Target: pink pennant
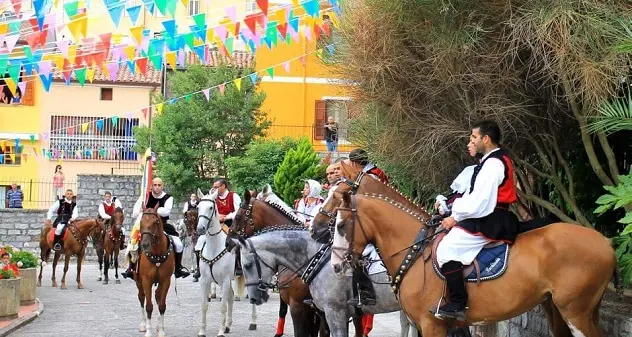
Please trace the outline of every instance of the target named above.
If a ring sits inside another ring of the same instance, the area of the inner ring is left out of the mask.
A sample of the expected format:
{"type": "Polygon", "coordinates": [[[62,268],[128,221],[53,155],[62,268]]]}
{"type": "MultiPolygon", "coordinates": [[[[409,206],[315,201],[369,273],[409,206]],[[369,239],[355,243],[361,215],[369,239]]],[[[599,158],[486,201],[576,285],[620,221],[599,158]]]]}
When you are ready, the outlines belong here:
{"type": "Polygon", "coordinates": [[[148,50],[150,41],[150,37],[148,36],[144,36],[141,45],[142,48],[147,54],[148,50]]]}
{"type": "Polygon", "coordinates": [[[221,94],[224,95],[225,89],[225,84],[220,84],[218,87],[221,94]]]}
{"type": "Polygon", "coordinates": [[[22,95],[23,97],[26,91],[26,82],[19,82],[18,84],[18,88],[20,89],[21,96],[22,95]]]}
{"type": "Polygon", "coordinates": [[[121,55],[125,53],[122,53],[122,47],[118,46],[112,49],[112,59],[110,59],[114,62],[118,62],[121,58],[121,55]]]}
{"type": "Polygon", "coordinates": [[[185,66],[185,52],[186,51],[182,50],[178,52],[178,59],[177,63],[181,66],[185,66]]]}
{"type": "Polygon", "coordinates": [[[46,24],[50,27],[55,27],[56,19],[56,13],[51,13],[47,15],[46,15],[44,20],[44,24],[46,24]]]}
{"type": "Polygon", "coordinates": [[[68,127],[67,130],[67,132],[69,136],[73,136],[74,134],[74,127],[70,126],[72,127],[68,127]]]}
{"type": "Polygon", "coordinates": [[[15,47],[16,44],[20,36],[20,34],[10,34],[5,36],[5,40],[7,48],[9,53],[11,53],[15,47]]]}
{"type": "Polygon", "coordinates": [[[147,119],[148,115],[148,108],[143,108],[142,110],[143,118],[146,119],[147,119]]]}
{"type": "Polygon", "coordinates": [[[290,63],[291,62],[287,61],[283,63],[283,66],[286,72],[289,73],[290,71],[290,63]]]}
{"type": "Polygon", "coordinates": [[[48,140],[49,138],[49,134],[50,133],[47,132],[43,133],[43,138],[44,140],[48,140]]]}
{"type": "Polygon", "coordinates": [[[301,56],[299,59],[303,67],[304,66],[306,65],[306,58],[305,56],[301,56]]]}
{"type": "Polygon", "coordinates": [[[312,31],[310,27],[309,26],[305,26],[307,27],[304,27],[304,34],[308,41],[311,41],[312,37],[312,31]]]}
{"type": "Polygon", "coordinates": [[[225,8],[226,15],[230,18],[233,23],[236,23],[237,21],[237,6],[235,5],[228,7],[225,8]]]}
{"type": "Polygon", "coordinates": [[[112,81],[116,81],[118,70],[119,66],[118,63],[108,63],[107,66],[107,68],[110,74],[110,80],[112,81]]]}
{"type": "Polygon", "coordinates": [[[38,63],[39,73],[39,74],[45,76],[43,77],[48,77],[51,71],[52,67],[52,61],[48,60],[50,61],[42,61],[38,63]]]}
{"type": "Polygon", "coordinates": [[[58,48],[64,57],[68,58],[68,49],[70,41],[68,40],[60,40],[62,41],[57,41],[56,44],[58,48]]]}
{"type": "Polygon", "coordinates": [[[215,27],[215,32],[218,37],[224,42],[227,37],[227,30],[225,26],[220,25],[220,26],[215,27]]]}
{"type": "Polygon", "coordinates": [[[295,42],[299,42],[300,41],[300,37],[299,33],[293,30],[291,30],[290,33],[292,37],[295,42]]]}
{"type": "Polygon", "coordinates": [[[133,114],[132,112],[128,112],[126,115],[126,118],[131,121],[133,118],[133,114]]]}
{"type": "Polygon", "coordinates": [[[210,88],[206,89],[205,90],[204,88],[203,93],[208,102],[210,99],[210,88]]]}

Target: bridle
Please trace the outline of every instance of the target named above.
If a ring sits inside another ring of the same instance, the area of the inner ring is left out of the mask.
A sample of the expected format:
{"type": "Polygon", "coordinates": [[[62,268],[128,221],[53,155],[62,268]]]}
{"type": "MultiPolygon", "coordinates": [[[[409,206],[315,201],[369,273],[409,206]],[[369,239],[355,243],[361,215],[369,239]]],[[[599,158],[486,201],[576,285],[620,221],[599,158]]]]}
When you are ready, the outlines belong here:
{"type": "Polygon", "coordinates": [[[210,232],[209,223],[210,225],[217,212],[216,206],[216,202],[213,200],[207,199],[203,199],[199,201],[198,206],[204,202],[208,202],[212,203],[212,207],[209,208],[209,210],[212,209],[210,216],[210,217],[204,214],[198,213],[198,222],[200,218],[205,219],[207,220],[207,224],[204,226],[206,230],[206,234],[210,236],[215,236],[219,234],[223,231],[221,225],[217,232],[213,233],[210,232]]]}
{"type": "Polygon", "coordinates": [[[258,254],[256,250],[254,245],[250,239],[246,239],[247,244],[249,248],[250,253],[252,253],[254,257],[254,261],[257,274],[257,281],[253,282],[249,282],[245,283],[245,286],[257,286],[257,290],[260,294],[263,297],[267,295],[267,290],[272,289],[276,287],[278,283],[277,279],[273,278],[272,282],[263,282],[261,263],[276,274],[277,270],[265,262],[258,254]]]}
{"type": "Polygon", "coordinates": [[[155,217],[156,219],[152,223],[152,230],[150,231],[145,230],[141,231],[141,241],[143,236],[145,235],[151,235],[151,242],[152,246],[156,244],[157,242],[158,234],[155,232],[159,229],[158,228],[162,226],[162,220],[160,216],[155,212],[149,212],[145,210],[142,214],[143,214],[143,216],[147,215],[151,215],[155,217]]]}

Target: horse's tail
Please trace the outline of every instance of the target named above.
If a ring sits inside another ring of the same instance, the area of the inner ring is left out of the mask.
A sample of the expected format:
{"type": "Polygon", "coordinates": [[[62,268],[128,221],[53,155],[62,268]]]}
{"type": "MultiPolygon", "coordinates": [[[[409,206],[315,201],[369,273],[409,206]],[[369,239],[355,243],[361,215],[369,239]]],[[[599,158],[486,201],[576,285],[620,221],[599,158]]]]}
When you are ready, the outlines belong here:
{"type": "Polygon", "coordinates": [[[246,290],[245,283],[245,277],[242,275],[241,275],[237,277],[236,278],[237,293],[236,295],[241,298],[245,296],[245,288],[246,290]]]}

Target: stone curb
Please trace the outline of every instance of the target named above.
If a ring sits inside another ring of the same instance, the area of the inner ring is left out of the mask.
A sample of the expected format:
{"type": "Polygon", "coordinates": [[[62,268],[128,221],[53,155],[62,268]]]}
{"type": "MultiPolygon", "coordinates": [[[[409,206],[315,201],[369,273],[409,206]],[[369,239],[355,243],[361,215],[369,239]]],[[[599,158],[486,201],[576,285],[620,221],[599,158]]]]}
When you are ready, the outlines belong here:
{"type": "Polygon", "coordinates": [[[8,336],[13,332],[35,320],[38,316],[42,314],[44,310],[44,306],[42,302],[36,297],[37,306],[37,310],[26,315],[16,319],[10,324],[4,328],[0,329],[0,337],[4,337],[8,336]]]}

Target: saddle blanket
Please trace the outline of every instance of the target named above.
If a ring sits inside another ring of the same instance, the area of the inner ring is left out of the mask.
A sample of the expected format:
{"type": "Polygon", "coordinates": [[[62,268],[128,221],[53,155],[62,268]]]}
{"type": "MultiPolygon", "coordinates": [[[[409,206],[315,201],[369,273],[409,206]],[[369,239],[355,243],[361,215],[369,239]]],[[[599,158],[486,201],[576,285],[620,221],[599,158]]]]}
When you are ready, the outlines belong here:
{"type": "MultiPolygon", "coordinates": [[[[485,281],[499,278],[506,270],[508,265],[509,245],[506,243],[490,248],[483,248],[476,258],[478,262],[480,270],[480,281],[485,281]]],[[[477,282],[477,272],[473,264],[469,266],[465,266],[464,272],[464,276],[467,282],[477,282]]],[[[443,280],[445,279],[437,265],[435,259],[432,259],[434,269],[438,276],[443,280]]]]}
{"type": "MultiPolygon", "coordinates": [[[[61,235],[62,235],[61,239],[62,241],[66,241],[67,237],[68,237],[69,233],[68,225],[66,225],[63,230],[61,235]]],[[[48,234],[48,240],[49,240],[53,241],[55,236],[55,228],[51,227],[51,229],[48,234]]]]}
{"type": "Polygon", "coordinates": [[[368,244],[365,248],[362,254],[364,258],[368,258],[371,262],[368,267],[368,274],[371,275],[382,273],[386,272],[387,270],[382,261],[381,257],[376,249],[372,244],[368,244]]]}

